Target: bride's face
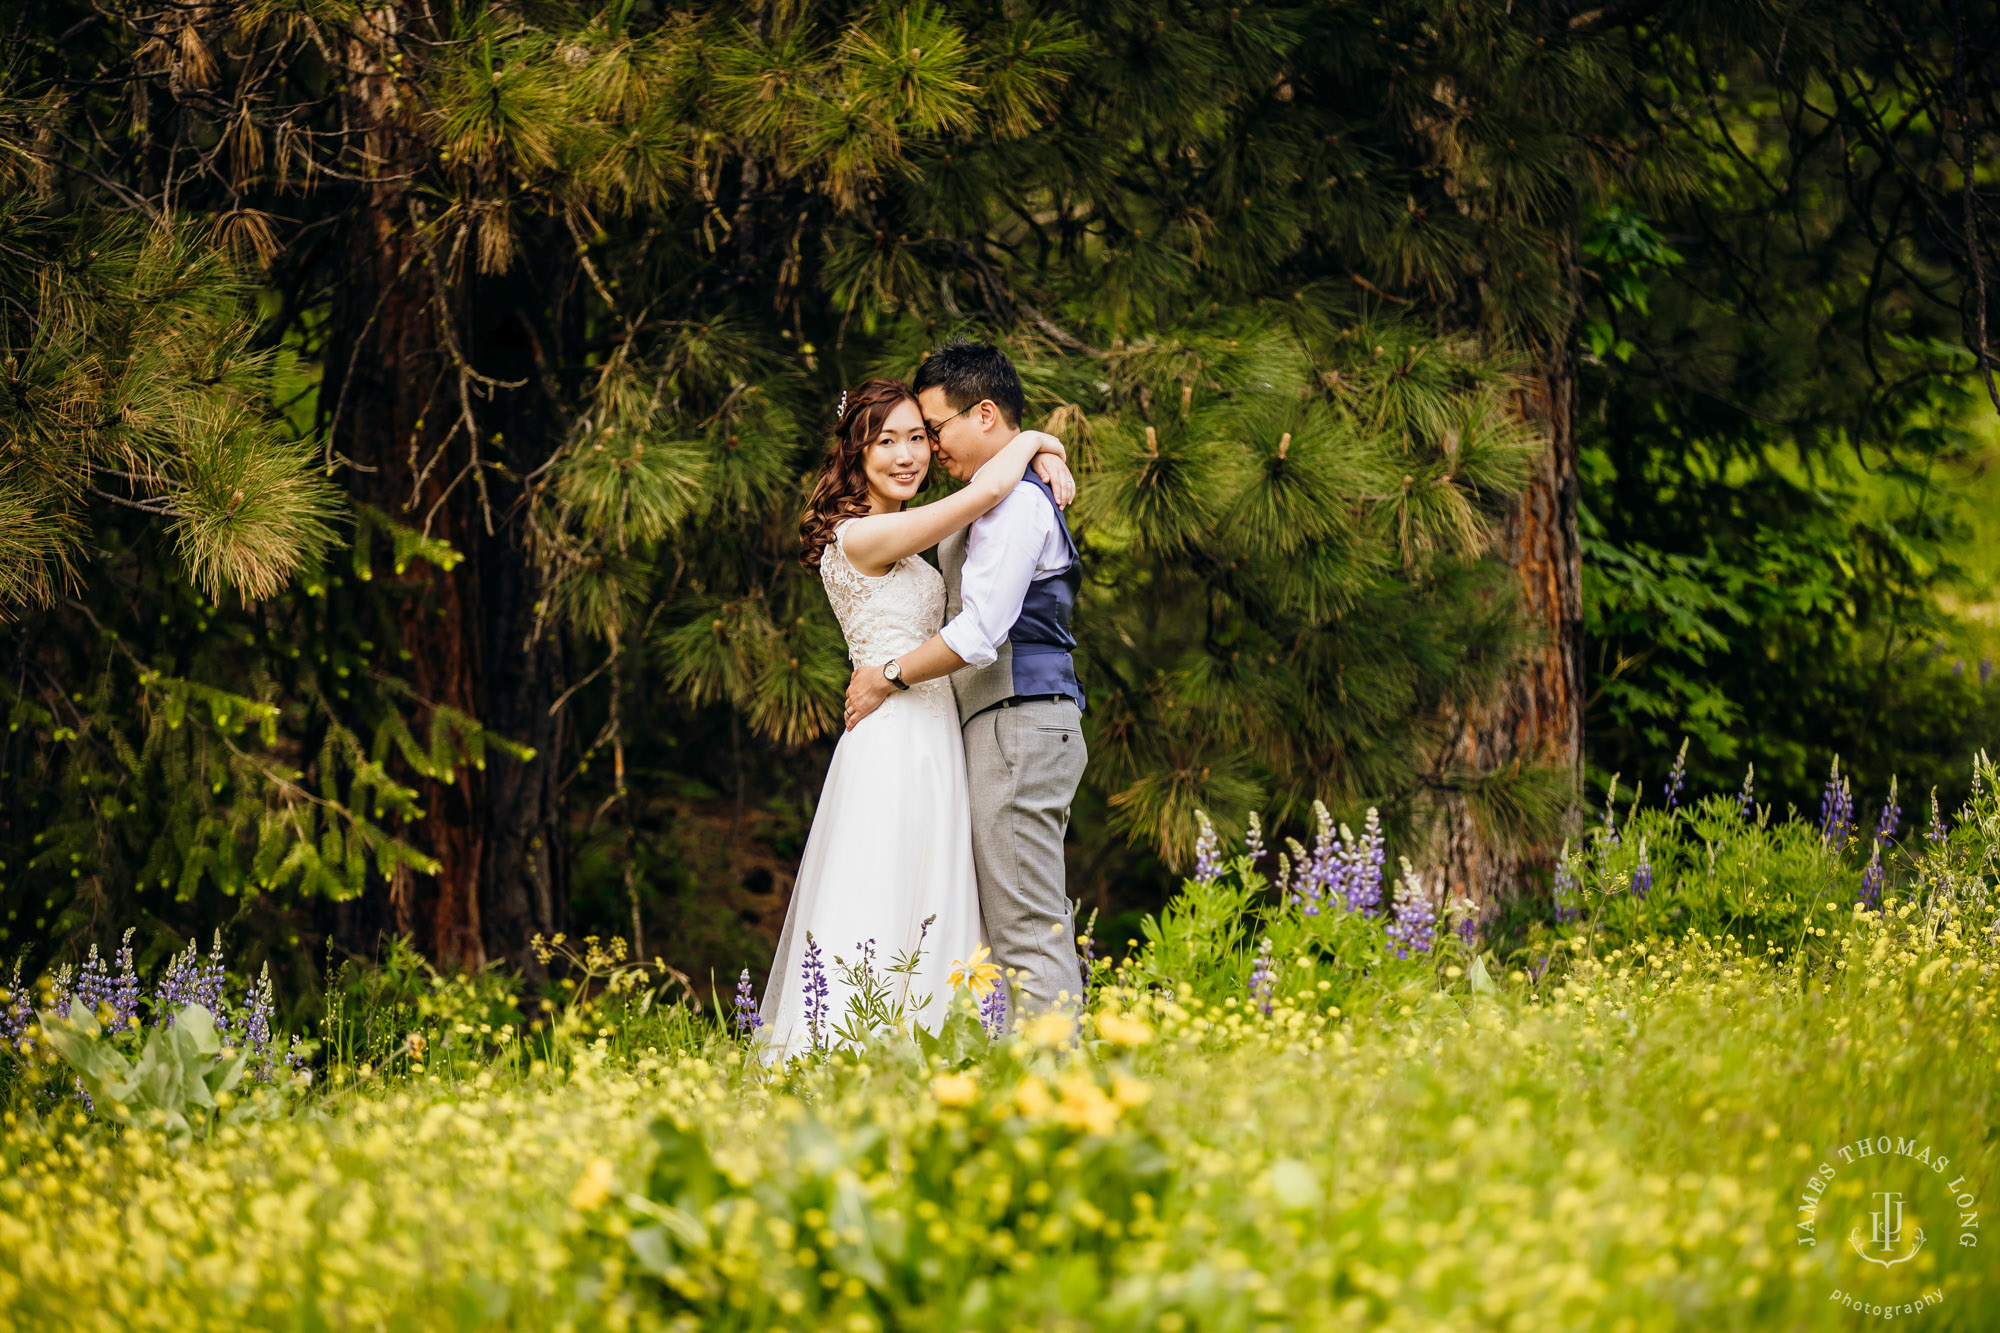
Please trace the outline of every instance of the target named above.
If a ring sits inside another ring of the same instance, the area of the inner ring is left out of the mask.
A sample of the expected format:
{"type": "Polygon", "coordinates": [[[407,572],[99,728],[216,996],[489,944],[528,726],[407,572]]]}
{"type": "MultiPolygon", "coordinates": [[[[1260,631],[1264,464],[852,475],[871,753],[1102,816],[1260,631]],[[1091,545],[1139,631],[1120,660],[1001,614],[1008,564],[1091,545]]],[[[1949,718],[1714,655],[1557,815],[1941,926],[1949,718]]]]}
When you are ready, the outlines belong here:
{"type": "Polygon", "coordinates": [[[864,468],[871,500],[877,510],[896,510],[912,498],[923,485],[928,471],[930,450],[927,431],[920,411],[913,401],[905,398],[895,406],[886,418],[876,439],[864,448],[864,468]]]}

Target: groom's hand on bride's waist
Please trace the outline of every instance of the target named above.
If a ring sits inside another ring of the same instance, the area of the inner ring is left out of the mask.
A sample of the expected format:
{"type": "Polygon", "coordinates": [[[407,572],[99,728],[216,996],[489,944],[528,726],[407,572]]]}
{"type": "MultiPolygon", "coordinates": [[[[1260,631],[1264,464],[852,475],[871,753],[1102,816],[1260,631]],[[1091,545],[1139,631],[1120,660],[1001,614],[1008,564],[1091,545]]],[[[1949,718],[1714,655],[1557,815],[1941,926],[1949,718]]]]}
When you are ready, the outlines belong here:
{"type": "MultiPolygon", "coordinates": [[[[921,646],[896,658],[901,679],[910,686],[944,678],[967,664],[940,635],[934,635],[921,646]]],[[[846,697],[845,726],[850,730],[877,708],[896,688],[884,673],[884,664],[858,666],[851,675],[846,697]]]]}
{"type": "Polygon", "coordinates": [[[845,720],[846,729],[851,730],[882,703],[895,688],[884,675],[882,664],[858,666],[852,673],[846,695],[845,720]]]}

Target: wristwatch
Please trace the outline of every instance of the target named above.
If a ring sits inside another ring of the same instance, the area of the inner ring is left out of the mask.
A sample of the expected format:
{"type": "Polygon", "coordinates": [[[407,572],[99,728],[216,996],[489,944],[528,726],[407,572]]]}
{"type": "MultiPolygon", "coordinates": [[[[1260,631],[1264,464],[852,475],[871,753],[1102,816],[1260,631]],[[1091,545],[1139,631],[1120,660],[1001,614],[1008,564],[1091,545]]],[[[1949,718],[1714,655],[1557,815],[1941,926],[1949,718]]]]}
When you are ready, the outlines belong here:
{"type": "Polygon", "coordinates": [[[900,665],[896,660],[890,659],[882,668],[885,679],[899,690],[906,691],[910,688],[909,684],[903,680],[900,665]]]}

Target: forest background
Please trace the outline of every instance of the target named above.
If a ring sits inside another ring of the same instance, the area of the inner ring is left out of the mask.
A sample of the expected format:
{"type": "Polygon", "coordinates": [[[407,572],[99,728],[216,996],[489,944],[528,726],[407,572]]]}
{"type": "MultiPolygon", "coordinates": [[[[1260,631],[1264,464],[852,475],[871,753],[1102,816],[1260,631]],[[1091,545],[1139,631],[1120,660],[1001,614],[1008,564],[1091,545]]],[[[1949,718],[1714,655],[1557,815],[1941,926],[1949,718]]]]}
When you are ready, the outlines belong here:
{"type": "Polygon", "coordinates": [[[1031,418],[1075,447],[1087,584],[1079,617],[1092,765],[1074,815],[1071,886],[1108,940],[1170,892],[1205,810],[1229,833],[1257,809],[1275,838],[1305,833],[1315,797],[1349,820],[1373,804],[1437,892],[1479,897],[1494,926],[1545,909],[1550,865],[1582,806],[1664,783],[1684,738],[1686,781],[1810,806],[1837,755],[1864,810],[1899,788],[1956,802],[1971,753],[2000,739],[2000,443],[1987,330],[1996,324],[1996,7],[1990,3],[1372,0],[1368,3],[448,4],[433,0],[33,0],[10,8],[0,94],[0,802],[0,952],[35,970],[136,930],[142,962],[219,928],[297,981],[401,932],[441,963],[536,967],[534,933],[615,931],[701,980],[765,960],[831,748],[847,663],[821,591],[796,560],[796,520],[842,385],[912,371],[925,347],[961,331],[1004,340],[1029,380],[1031,418]]]}

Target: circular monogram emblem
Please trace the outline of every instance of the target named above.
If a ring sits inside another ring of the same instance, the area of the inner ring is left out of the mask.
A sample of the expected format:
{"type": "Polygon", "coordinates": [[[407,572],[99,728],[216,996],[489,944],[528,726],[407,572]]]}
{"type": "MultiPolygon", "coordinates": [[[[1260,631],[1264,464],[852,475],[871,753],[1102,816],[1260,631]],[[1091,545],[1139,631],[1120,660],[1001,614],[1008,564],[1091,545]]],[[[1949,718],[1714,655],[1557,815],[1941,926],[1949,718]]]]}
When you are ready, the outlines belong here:
{"type": "Polygon", "coordinates": [[[1840,1145],[1807,1178],[1796,1205],[1795,1237],[1799,1246],[1810,1249],[1836,1244],[1841,1252],[1834,1266],[1841,1280],[1828,1297],[1860,1313],[1891,1319],[1917,1314],[1943,1303],[1947,1271],[1962,1266],[1962,1258],[1936,1252],[1943,1246],[1961,1252],[1977,1249],[1979,1238],[1978,1199],[1970,1181],[1951,1167],[1951,1157],[1918,1138],[1881,1134],[1840,1145]]]}

